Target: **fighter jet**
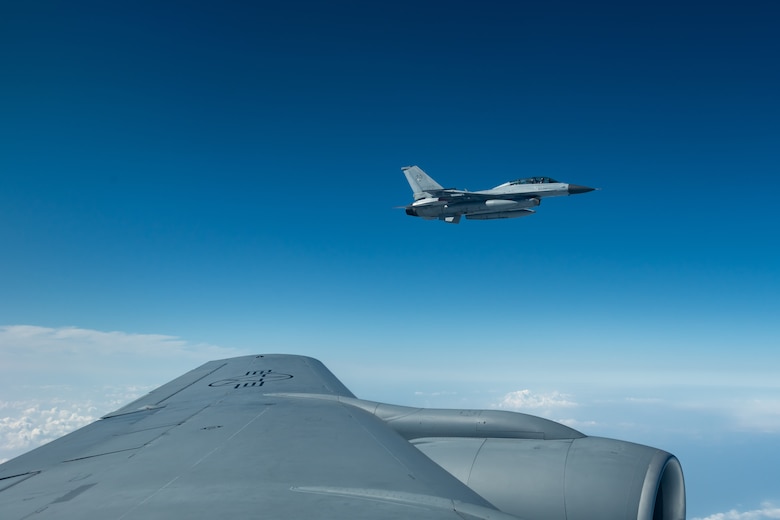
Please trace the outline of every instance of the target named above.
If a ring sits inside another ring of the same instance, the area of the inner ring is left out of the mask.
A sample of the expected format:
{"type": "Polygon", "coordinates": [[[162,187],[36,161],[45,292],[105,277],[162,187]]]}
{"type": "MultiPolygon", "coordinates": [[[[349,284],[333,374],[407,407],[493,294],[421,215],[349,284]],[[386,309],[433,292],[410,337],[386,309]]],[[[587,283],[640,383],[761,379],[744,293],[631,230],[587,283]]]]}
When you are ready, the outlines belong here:
{"type": "Polygon", "coordinates": [[[480,220],[487,220],[513,218],[528,216],[536,212],[532,208],[540,205],[542,198],[578,194],[593,191],[595,188],[560,182],[548,177],[533,177],[518,179],[504,183],[491,189],[473,192],[451,188],[444,188],[417,166],[409,166],[401,168],[414,193],[414,202],[404,208],[407,215],[420,217],[427,220],[438,219],[456,225],[464,214],[467,219],[480,220]]]}

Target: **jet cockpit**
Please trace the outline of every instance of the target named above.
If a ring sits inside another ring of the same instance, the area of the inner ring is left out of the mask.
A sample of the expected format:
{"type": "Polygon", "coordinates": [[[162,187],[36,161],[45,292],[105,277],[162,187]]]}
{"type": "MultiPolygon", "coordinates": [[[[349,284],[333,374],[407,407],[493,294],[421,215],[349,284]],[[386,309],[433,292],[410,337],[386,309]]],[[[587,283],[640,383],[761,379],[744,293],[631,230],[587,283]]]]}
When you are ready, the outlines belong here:
{"type": "Polygon", "coordinates": [[[549,177],[531,177],[529,178],[524,178],[511,181],[505,183],[497,186],[497,188],[516,185],[537,184],[558,183],[560,182],[549,177]]]}

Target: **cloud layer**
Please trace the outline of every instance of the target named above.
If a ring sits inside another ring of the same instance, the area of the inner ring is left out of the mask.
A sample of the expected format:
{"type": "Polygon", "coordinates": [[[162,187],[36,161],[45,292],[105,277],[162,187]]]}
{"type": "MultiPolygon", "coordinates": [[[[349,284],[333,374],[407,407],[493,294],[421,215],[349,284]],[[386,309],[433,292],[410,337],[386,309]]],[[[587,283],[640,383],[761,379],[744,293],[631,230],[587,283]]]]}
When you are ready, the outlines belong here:
{"type": "Polygon", "coordinates": [[[733,509],[724,513],[716,513],[703,518],[695,518],[692,520],[757,520],[780,519],[780,508],[770,503],[764,503],[761,508],[742,512],[733,509]]]}
{"type": "Polygon", "coordinates": [[[99,417],[98,408],[90,403],[80,406],[73,406],[63,403],[59,406],[48,407],[51,403],[44,403],[33,401],[20,401],[16,402],[0,402],[0,411],[3,415],[0,419],[0,461],[5,460],[16,454],[27,451],[33,448],[60,437],[76,429],[91,423],[99,417]]]}
{"type": "MultiPolygon", "coordinates": [[[[376,391],[384,392],[384,401],[403,404],[404,395],[432,407],[487,408],[525,412],[556,420],[590,435],[620,438],[668,449],[686,461],[692,461],[694,453],[685,451],[684,440],[702,447],[701,439],[717,445],[718,438],[742,439],[746,433],[769,435],[762,441],[771,444],[780,429],[780,395],[776,387],[698,386],[634,386],[611,384],[599,387],[599,377],[587,385],[571,381],[562,373],[530,383],[545,391],[536,391],[516,385],[517,375],[501,379],[487,370],[478,377],[465,379],[458,367],[434,367],[419,363],[384,371],[370,356],[350,356],[340,367],[331,366],[338,377],[365,378],[366,398],[376,399],[376,391]],[[545,384],[551,381],[560,381],[555,391],[545,384]]],[[[213,345],[191,343],[175,336],[99,331],[74,327],[52,328],[24,325],[0,326],[0,461],[9,459],[80,427],[125,404],[206,361],[251,353],[213,345]]],[[[724,470],[734,466],[734,460],[720,461],[707,453],[698,463],[704,468],[697,473],[695,463],[686,467],[693,477],[691,489],[711,474],[724,475],[715,481],[724,491],[734,489],[738,475],[724,470]]],[[[780,509],[769,503],[747,511],[734,510],[700,517],[709,510],[699,506],[695,513],[703,520],[755,520],[780,519],[780,509]]],[[[744,446],[729,448],[739,454],[737,461],[753,469],[760,464],[744,453],[744,446]]],[[[758,499],[774,499],[773,489],[759,491],[758,499]]],[[[771,451],[758,450],[756,461],[763,461],[771,451]]],[[[762,481],[772,482],[772,473],[762,481]]],[[[771,460],[761,467],[770,468],[771,460]]]]}
{"type": "Polygon", "coordinates": [[[25,325],[0,326],[0,422],[0,461],[9,459],[89,423],[176,377],[210,360],[245,354],[239,350],[204,344],[193,344],[173,336],[116,332],[105,332],[73,327],[53,328],[25,325]]]}
{"type": "Polygon", "coordinates": [[[570,400],[570,396],[559,392],[543,393],[533,393],[528,389],[525,389],[507,393],[499,403],[495,405],[496,408],[521,411],[522,410],[533,410],[563,408],[567,408],[577,406],[576,403],[570,400]]]}

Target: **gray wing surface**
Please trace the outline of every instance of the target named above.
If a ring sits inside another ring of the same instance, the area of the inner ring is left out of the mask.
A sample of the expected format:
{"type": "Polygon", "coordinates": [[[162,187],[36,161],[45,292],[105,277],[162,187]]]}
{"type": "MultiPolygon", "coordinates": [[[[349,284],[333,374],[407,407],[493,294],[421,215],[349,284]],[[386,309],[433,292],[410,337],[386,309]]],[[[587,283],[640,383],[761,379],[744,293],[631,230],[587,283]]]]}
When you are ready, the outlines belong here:
{"type": "Polygon", "coordinates": [[[432,196],[440,198],[445,202],[479,202],[489,200],[505,199],[510,200],[518,200],[538,197],[537,193],[529,193],[525,194],[519,193],[498,193],[489,191],[477,191],[473,192],[457,190],[446,190],[438,192],[432,193],[432,196]]]}
{"type": "Polygon", "coordinates": [[[0,519],[99,519],[328,518],[411,518],[444,519],[512,518],[495,508],[416,449],[375,415],[335,399],[299,399],[293,394],[314,394],[354,397],[319,361],[299,356],[267,355],[235,358],[207,363],[94,423],[17,458],[0,465],[0,519]]]}

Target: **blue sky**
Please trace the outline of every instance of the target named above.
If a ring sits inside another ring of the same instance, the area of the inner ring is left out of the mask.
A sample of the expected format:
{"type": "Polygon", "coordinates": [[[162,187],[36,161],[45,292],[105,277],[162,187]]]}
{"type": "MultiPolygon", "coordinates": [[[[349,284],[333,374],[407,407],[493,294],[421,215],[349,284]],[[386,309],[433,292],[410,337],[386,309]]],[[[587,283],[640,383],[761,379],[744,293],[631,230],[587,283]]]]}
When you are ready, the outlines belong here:
{"type": "Polygon", "coordinates": [[[776,195],[780,188],[780,69],[778,65],[780,7],[770,2],[721,3],[427,2],[337,2],[322,3],[92,2],[3,5],[0,10],[0,437],[4,459],[94,417],[208,359],[251,352],[295,352],[321,358],[358,396],[403,404],[521,409],[560,420],[591,434],[617,437],[666,448],[679,456],[687,476],[689,516],[745,520],[780,516],[780,353],[780,253],[776,195]],[[545,200],[532,218],[450,225],[407,217],[400,209],[412,196],[399,167],[417,163],[444,186],[482,190],[515,178],[537,174],[601,189],[583,196],[545,200]]]}

